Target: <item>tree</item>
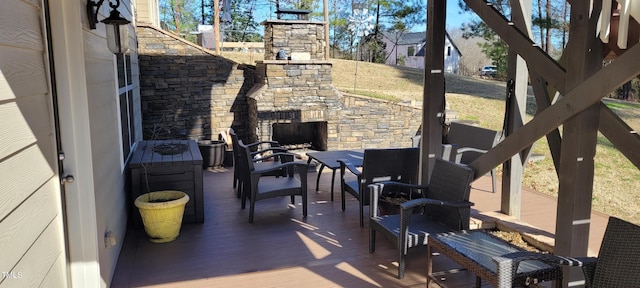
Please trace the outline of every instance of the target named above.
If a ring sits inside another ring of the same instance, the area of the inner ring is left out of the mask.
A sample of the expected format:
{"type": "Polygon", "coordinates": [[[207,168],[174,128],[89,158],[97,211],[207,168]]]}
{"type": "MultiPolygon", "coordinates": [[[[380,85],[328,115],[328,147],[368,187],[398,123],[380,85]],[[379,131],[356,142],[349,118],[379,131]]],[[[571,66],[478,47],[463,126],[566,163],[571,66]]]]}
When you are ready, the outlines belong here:
{"type": "MultiPolygon", "coordinates": [[[[548,53],[552,51],[553,49],[552,43],[553,35],[562,33],[568,23],[566,13],[566,7],[562,4],[566,4],[566,1],[550,0],[537,0],[537,14],[533,14],[532,24],[534,28],[538,30],[538,35],[541,49],[548,53]],[[553,32],[557,30],[557,34],[553,32]]],[[[564,47],[564,42],[560,46],[564,47]]]]}
{"type": "Polygon", "coordinates": [[[479,42],[485,41],[477,37],[466,39],[462,37],[463,32],[459,29],[455,29],[448,32],[463,56],[460,60],[459,74],[467,76],[477,75],[479,70],[482,66],[487,65],[491,61],[482,53],[479,42]]]}
{"type": "MultiPolygon", "coordinates": [[[[565,41],[564,33],[566,33],[567,21],[566,9],[564,0],[536,0],[535,4],[537,9],[533,9],[532,29],[534,33],[534,41],[538,42],[543,50],[550,54],[555,53],[555,50],[563,49],[565,41]],[[558,44],[558,49],[554,48],[554,42],[558,44]]],[[[505,75],[506,69],[506,60],[508,49],[505,42],[500,39],[490,27],[480,20],[470,22],[463,25],[464,36],[467,40],[472,37],[479,37],[487,42],[479,44],[485,54],[492,62],[492,64],[498,66],[498,75],[505,75]]],[[[511,9],[508,0],[490,0],[489,3],[491,4],[507,18],[510,18],[511,9]]],[[[464,2],[459,0],[459,5],[465,12],[471,12],[464,2]]]]}
{"type": "Polygon", "coordinates": [[[373,34],[365,40],[366,45],[371,55],[370,61],[377,63],[385,63],[387,55],[384,43],[382,37],[381,31],[388,31],[398,33],[402,33],[408,30],[415,25],[425,22],[425,2],[418,0],[377,0],[375,4],[375,21],[373,34]]]}
{"type": "Polygon", "coordinates": [[[256,0],[240,0],[238,1],[231,1],[230,6],[230,16],[231,20],[228,26],[224,30],[224,41],[247,42],[259,42],[263,40],[263,38],[257,31],[260,25],[254,20],[253,11],[255,10],[256,0]]]}
{"type": "Polygon", "coordinates": [[[170,30],[190,41],[195,41],[196,40],[194,35],[188,33],[192,31],[196,31],[199,22],[196,16],[197,11],[199,11],[199,1],[195,0],[159,0],[160,20],[167,30],[170,30]]]}
{"type": "MultiPolygon", "coordinates": [[[[214,21],[213,14],[214,0],[160,0],[159,3],[161,20],[166,29],[173,31],[181,35],[190,41],[196,42],[196,35],[190,35],[189,32],[196,31],[198,23],[209,25],[213,25],[214,21]]],[[[262,36],[257,32],[259,25],[253,18],[253,11],[255,10],[256,0],[237,0],[229,2],[230,16],[230,21],[221,31],[222,34],[221,41],[234,41],[257,42],[262,41],[262,36]]],[[[221,20],[220,23],[226,22],[221,20]]]]}

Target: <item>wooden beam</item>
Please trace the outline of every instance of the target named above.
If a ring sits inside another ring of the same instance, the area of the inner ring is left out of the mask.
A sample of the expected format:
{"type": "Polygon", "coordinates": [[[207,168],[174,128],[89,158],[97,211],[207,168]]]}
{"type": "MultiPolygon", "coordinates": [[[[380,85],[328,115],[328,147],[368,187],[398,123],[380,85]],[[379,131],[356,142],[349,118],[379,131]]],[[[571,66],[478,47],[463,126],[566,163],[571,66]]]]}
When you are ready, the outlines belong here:
{"type": "Polygon", "coordinates": [[[427,9],[427,28],[426,39],[423,94],[423,114],[421,135],[420,156],[420,167],[421,183],[427,183],[430,178],[431,171],[435,162],[436,155],[441,154],[442,135],[442,131],[444,120],[444,98],[445,93],[444,70],[444,57],[441,55],[444,50],[446,11],[446,0],[428,0],[427,9]]]}
{"type": "Polygon", "coordinates": [[[576,87],[572,89],[561,99],[553,105],[546,109],[520,129],[474,161],[470,165],[476,172],[476,178],[488,173],[492,168],[502,163],[514,155],[520,152],[540,138],[544,136],[561,125],[568,119],[583,111],[628,81],[636,77],[640,72],[640,66],[637,65],[637,61],[640,57],[640,45],[635,45],[615,61],[603,68],[576,87]]]}
{"type": "MultiPolygon", "coordinates": [[[[532,88],[533,88],[537,106],[536,116],[543,111],[552,105],[551,103],[552,95],[549,95],[549,91],[545,80],[535,72],[531,72],[531,76],[532,88]]],[[[556,173],[557,174],[559,170],[559,164],[561,152],[561,138],[560,133],[558,128],[556,128],[546,135],[546,136],[552,158],[556,173]]]]}
{"type": "Polygon", "coordinates": [[[640,136],[637,131],[628,126],[624,121],[603,103],[601,101],[600,108],[600,116],[599,129],[603,135],[613,143],[615,147],[629,159],[636,167],[640,169],[640,136]]]}
{"type": "Polygon", "coordinates": [[[540,48],[527,35],[510,22],[498,11],[491,5],[485,1],[473,0],[465,0],[466,4],[509,45],[509,48],[515,51],[524,58],[528,65],[529,70],[533,70],[543,76],[549,83],[560,91],[565,91],[565,69],[540,48]]]}

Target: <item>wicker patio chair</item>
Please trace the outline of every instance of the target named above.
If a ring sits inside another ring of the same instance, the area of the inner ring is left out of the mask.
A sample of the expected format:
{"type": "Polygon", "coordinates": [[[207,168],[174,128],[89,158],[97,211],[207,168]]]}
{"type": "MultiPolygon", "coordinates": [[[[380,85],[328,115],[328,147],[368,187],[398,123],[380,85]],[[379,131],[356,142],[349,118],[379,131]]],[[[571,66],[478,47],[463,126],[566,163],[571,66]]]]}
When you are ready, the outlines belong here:
{"type": "MultiPolygon", "coordinates": [[[[345,211],[345,194],[349,193],[357,199],[359,204],[360,227],[364,227],[364,206],[369,205],[370,201],[367,185],[375,182],[384,181],[395,181],[412,184],[417,184],[418,174],[419,152],[419,148],[393,148],[391,149],[367,149],[364,151],[362,171],[361,171],[347,160],[337,160],[340,162],[341,184],[342,210],[345,211]],[[347,180],[346,175],[347,170],[357,177],[352,180],[347,180]]],[[[411,194],[402,193],[405,191],[394,191],[396,195],[402,194],[410,198],[411,194]]]]}
{"type": "Polygon", "coordinates": [[[302,197],[303,218],[307,216],[307,183],[308,163],[305,161],[294,161],[296,155],[288,153],[275,153],[264,157],[281,157],[283,161],[268,167],[260,167],[252,160],[250,148],[242,143],[242,140],[238,140],[238,144],[242,158],[240,168],[241,177],[244,182],[244,187],[241,191],[241,208],[244,209],[246,205],[246,199],[250,199],[249,223],[253,223],[255,206],[256,202],[263,199],[285,196],[290,196],[292,205],[294,202],[294,196],[299,195],[302,197]],[[286,171],[284,177],[262,177],[276,171],[286,171]],[[298,177],[293,176],[298,173],[298,177]]]}
{"type": "Polygon", "coordinates": [[[497,271],[499,279],[499,287],[510,287],[514,286],[512,282],[519,264],[525,261],[541,261],[551,264],[567,266],[582,267],[586,287],[599,287],[603,288],[618,287],[640,287],[640,226],[625,221],[615,217],[610,217],[599,252],[598,257],[583,257],[577,258],[529,252],[517,252],[493,258],[497,265],[497,271]]]}
{"type": "Polygon", "coordinates": [[[470,185],[473,179],[474,171],[468,167],[437,158],[435,163],[429,185],[414,185],[395,182],[381,182],[369,185],[371,198],[369,227],[370,231],[370,253],[375,252],[376,231],[394,242],[398,252],[398,278],[403,279],[405,268],[405,258],[410,248],[427,245],[428,234],[469,229],[470,208],[474,204],[469,202],[470,192],[470,185]],[[378,200],[384,194],[386,189],[393,189],[394,185],[420,190],[424,198],[419,198],[400,204],[401,211],[400,215],[379,215],[378,200]],[[415,214],[415,207],[421,207],[424,206],[422,213],[415,214]]]}
{"type": "MultiPolygon", "coordinates": [[[[251,143],[245,145],[252,150],[250,154],[255,165],[261,170],[281,164],[279,157],[275,157],[270,161],[262,161],[267,159],[256,155],[261,155],[265,153],[270,153],[270,154],[282,152],[287,152],[287,149],[281,147],[277,141],[260,141],[251,143]]],[[[239,138],[233,129],[229,129],[229,134],[232,138],[232,142],[234,161],[234,169],[233,188],[237,188],[237,197],[240,198],[243,187],[243,184],[241,180],[241,174],[239,171],[243,160],[241,150],[237,145],[239,138]]],[[[282,170],[274,170],[273,172],[267,173],[263,176],[277,176],[275,177],[286,175],[282,170]]]]}
{"type": "MultiPolygon", "coordinates": [[[[451,159],[457,163],[458,163],[467,165],[492,148],[499,143],[501,137],[499,131],[492,130],[470,125],[454,122],[453,121],[450,125],[447,136],[447,142],[455,146],[456,153],[455,159],[451,159]]],[[[490,172],[492,179],[492,192],[496,193],[496,168],[490,170],[490,172]]]]}

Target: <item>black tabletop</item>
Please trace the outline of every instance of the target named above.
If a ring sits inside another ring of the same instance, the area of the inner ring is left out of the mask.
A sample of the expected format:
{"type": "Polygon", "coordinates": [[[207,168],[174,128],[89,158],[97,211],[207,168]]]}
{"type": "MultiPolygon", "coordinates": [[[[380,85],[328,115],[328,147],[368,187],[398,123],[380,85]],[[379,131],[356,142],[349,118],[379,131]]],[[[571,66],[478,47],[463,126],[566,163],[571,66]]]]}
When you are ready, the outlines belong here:
{"type": "Polygon", "coordinates": [[[340,159],[345,159],[352,163],[353,165],[358,166],[362,166],[363,162],[364,150],[356,150],[340,150],[330,151],[308,152],[307,156],[319,162],[330,169],[338,169],[341,165],[336,161],[340,159]]]}

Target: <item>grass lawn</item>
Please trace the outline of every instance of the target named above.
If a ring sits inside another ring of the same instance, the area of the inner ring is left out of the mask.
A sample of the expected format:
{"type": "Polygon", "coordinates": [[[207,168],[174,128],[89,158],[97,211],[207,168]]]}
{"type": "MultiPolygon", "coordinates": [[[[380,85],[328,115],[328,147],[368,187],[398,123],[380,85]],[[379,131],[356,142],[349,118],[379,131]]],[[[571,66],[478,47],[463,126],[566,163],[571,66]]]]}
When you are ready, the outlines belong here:
{"type": "MultiPolygon", "coordinates": [[[[599,134],[595,163],[594,191],[592,196],[593,209],[609,215],[613,215],[640,225],[640,171],[615,148],[606,138],[599,134]]],[[[423,71],[418,69],[336,59],[332,59],[333,67],[332,73],[333,85],[341,91],[395,101],[421,101],[423,92],[423,71]]],[[[445,78],[446,99],[449,109],[456,111],[459,119],[477,121],[480,126],[501,131],[504,115],[505,98],[506,88],[504,82],[447,74],[445,78]]],[[[543,160],[527,164],[523,178],[523,186],[557,197],[558,180],[546,140],[542,138],[536,142],[533,152],[546,155],[543,160]]],[[[640,103],[636,103],[605,99],[605,103],[633,129],[640,132],[640,103]]],[[[249,63],[256,60],[261,60],[261,55],[253,55],[250,60],[247,54],[226,52],[222,55],[241,63],[249,63]]],[[[530,94],[527,106],[527,121],[531,119],[535,111],[535,102],[530,94]]]]}

